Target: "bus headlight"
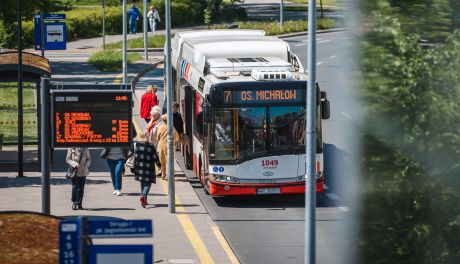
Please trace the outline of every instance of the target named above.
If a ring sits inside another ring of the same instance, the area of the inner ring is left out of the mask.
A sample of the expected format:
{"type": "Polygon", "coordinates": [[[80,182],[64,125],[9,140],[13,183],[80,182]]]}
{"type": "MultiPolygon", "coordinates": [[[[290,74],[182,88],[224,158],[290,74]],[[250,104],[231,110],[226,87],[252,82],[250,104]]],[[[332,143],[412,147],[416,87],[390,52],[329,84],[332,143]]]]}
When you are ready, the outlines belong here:
{"type": "Polygon", "coordinates": [[[211,174],[214,181],[222,182],[233,183],[239,183],[239,178],[231,176],[219,175],[217,175],[211,174]]]}

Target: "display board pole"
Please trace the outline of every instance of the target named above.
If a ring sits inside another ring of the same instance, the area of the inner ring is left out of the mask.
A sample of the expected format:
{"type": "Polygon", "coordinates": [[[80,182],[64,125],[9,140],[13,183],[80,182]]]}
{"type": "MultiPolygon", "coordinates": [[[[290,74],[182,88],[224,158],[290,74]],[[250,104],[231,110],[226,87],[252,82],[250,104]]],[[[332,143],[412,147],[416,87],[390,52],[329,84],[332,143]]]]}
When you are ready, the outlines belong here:
{"type": "Polygon", "coordinates": [[[18,117],[18,177],[23,177],[23,97],[22,99],[23,94],[23,90],[22,83],[23,76],[22,53],[22,0],[19,0],[19,4],[18,9],[19,9],[18,16],[18,71],[18,88],[17,95],[18,117]]]}
{"type": "Polygon", "coordinates": [[[50,119],[50,114],[49,87],[49,79],[45,78],[41,78],[40,97],[41,106],[40,119],[40,123],[41,129],[40,138],[41,136],[40,143],[41,171],[42,195],[42,213],[46,214],[50,214],[50,126],[51,128],[50,119]]]}
{"type": "Polygon", "coordinates": [[[166,80],[167,98],[166,96],[167,112],[167,117],[168,135],[167,139],[168,147],[168,153],[167,172],[169,192],[169,200],[168,205],[171,213],[175,213],[175,186],[174,163],[174,156],[175,148],[173,140],[173,120],[172,109],[173,95],[172,76],[171,53],[171,23],[170,4],[170,0],[165,0],[166,22],[166,64],[165,66],[166,80]]]}

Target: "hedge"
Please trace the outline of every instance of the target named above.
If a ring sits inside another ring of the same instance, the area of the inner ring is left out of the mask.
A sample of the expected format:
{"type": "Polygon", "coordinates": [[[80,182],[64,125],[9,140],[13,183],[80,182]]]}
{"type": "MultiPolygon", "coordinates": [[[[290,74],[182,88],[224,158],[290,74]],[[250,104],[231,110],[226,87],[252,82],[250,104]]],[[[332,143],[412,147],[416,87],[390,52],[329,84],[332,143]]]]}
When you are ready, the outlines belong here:
{"type": "MultiPolygon", "coordinates": [[[[102,7],[96,7],[86,8],[82,7],[66,12],[67,36],[67,41],[86,38],[101,36],[102,32],[102,7]]],[[[176,0],[171,3],[172,26],[189,26],[203,23],[203,6],[200,0],[198,3],[186,0],[176,0]]],[[[122,34],[122,6],[116,7],[106,7],[106,34],[122,34]]],[[[0,47],[7,48],[15,48],[17,40],[15,31],[17,26],[10,26],[9,30],[0,20],[0,47]]],[[[24,46],[29,47],[33,46],[33,20],[23,22],[23,32],[24,46]]],[[[156,0],[149,5],[155,5],[160,14],[164,14],[164,1],[156,0]]],[[[164,28],[164,17],[161,18],[160,28],[164,28]]],[[[139,19],[138,29],[142,29],[142,19],[139,19]]],[[[137,6],[142,13],[142,4],[137,6]]]]}

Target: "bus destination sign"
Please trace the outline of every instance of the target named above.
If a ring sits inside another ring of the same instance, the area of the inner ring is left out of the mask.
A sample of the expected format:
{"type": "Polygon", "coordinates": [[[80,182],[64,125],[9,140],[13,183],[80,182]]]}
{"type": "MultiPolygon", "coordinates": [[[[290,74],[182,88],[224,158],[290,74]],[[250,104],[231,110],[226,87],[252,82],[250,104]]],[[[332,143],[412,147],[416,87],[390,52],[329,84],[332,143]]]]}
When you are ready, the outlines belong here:
{"type": "Polygon", "coordinates": [[[298,103],[304,101],[303,91],[300,89],[262,89],[264,90],[257,89],[252,90],[225,90],[223,94],[224,96],[224,104],[252,104],[275,103],[298,103]]]}
{"type": "Polygon", "coordinates": [[[55,90],[52,97],[53,139],[53,143],[54,147],[86,147],[91,146],[98,147],[121,146],[129,146],[132,123],[132,95],[130,91],[119,91],[71,90],[65,91],[55,90]]]}

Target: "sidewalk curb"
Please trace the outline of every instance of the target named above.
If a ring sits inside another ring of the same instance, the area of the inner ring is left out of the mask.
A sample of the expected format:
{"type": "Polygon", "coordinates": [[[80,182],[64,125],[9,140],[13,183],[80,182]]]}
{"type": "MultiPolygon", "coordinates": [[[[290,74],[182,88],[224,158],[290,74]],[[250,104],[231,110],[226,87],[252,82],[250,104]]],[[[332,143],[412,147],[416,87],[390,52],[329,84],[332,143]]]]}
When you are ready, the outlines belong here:
{"type": "MultiPolygon", "coordinates": [[[[285,38],[294,37],[299,36],[308,35],[308,31],[303,31],[301,32],[288,33],[284,34],[276,35],[275,36],[282,39],[285,38]]],[[[317,29],[316,34],[320,34],[338,32],[345,31],[348,29],[344,28],[335,28],[333,29],[318,30],[317,29]]]]}
{"type": "Polygon", "coordinates": [[[132,78],[131,83],[132,89],[134,92],[135,88],[135,87],[140,78],[146,73],[156,68],[158,64],[162,63],[164,61],[162,60],[161,60],[154,63],[147,65],[149,66],[144,67],[144,69],[140,71],[132,78]]]}

